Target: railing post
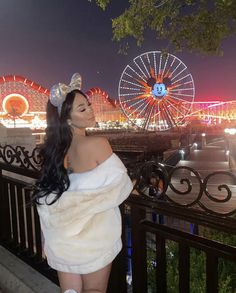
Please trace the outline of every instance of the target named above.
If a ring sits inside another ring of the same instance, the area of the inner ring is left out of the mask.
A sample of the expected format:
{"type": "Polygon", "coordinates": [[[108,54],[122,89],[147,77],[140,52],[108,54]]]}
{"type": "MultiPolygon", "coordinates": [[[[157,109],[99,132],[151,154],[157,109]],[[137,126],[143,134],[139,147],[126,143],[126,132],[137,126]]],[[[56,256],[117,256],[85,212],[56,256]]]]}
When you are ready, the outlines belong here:
{"type": "Polygon", "coordinates": [[[121,251],[113,262],[112,267],[108,288],[108,293],[126,293],[127,291],[126,275],[127,271],[126,262],[126,251],[125,230],[125,225],[124,216],[125,214],[124,209],[124,205],[120,206],[122,218],[122,240],[123,246],[121,251]]]}
{"type": "Polygon", "coordinates": [[[20,236],[20,249],[24,251],[26,248],[26,234],[25,227],[26,223],[25,222],[24,211],[25,207],[25,203],[23,200],[23,193],[22,191],[23,185],[17,185],[17,191],[18,209],[19,222],[20,236]]]}
{"type": "Polygon", "coordinates": [[[147,293],[147,263],[146,240],[146,234],[145,230],[141,227],[140,222],[145,219],[146,214],[145,210],[135,205],[131,206],[131,237],[132,255],[131,253],[132,261],[132,278],[133,292],[138,293],[147,293]]]}
{"type": "Polygon", "coordinates": [[[19,243],[18,238],[18,234],[17,213],[16,198],[15,185],[11,183],[9,184],[10,194],[9,192],[10,201],[11,211],[11,215],[12,233],[12,238],[14,247],[17,247],[19,243]]]}
{"type": "Polygon", "coordinates": [[[213,254],[209,252],[207,252],[206,257],[206,292],[209,293],[213,293],[218,292],[218,261],[217,257],[213,254]]]}
{"type": "Polygon", "coordinates": [[[167,283],[166,272],[166,255],[165,238],[160,236],[157,231],[156,236],[156,261],[157,265],[156,274],[157,292],[165,293],[167,292],[167,288],[166,283],[167,283]]]}
{"type": "Polygon", "coordinates": [[[180,242],[179,245],[179,292],[189,293],[190,291],[190,252],[189,247],[186,243],[182,242],[180,242]]]}
{"type": "MultiPolygon", "coordinates": [[[[29,256],[32,257],[34,256],[34,245],[33,228],[33,220],[32,213],[33,207],[31,206],[27,206],[26,209],[26,222],[27,232],[28,250],[29,256]]],[[[29,203],[31,198],[30,197],[30,191],[29,189],[25,189],[25,199],[26,203],[29,203]]]]}
{"type": "Polygon", "coordinates": [[[0,170],[0,216],[0,240],[2,244],[11,240],[11,229],[10,214],[10,210],[8,194],[8,187],[7,183],[3,178],[2,174],[2,170],[0,170]]]}

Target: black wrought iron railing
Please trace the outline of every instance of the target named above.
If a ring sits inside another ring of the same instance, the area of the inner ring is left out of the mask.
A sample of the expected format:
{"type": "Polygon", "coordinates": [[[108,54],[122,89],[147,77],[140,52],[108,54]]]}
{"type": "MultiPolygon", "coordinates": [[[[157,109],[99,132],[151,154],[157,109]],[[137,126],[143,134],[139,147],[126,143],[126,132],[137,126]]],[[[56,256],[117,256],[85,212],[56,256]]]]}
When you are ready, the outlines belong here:
{"type": "MultiPolygon", "coordinates": [[[[123,222],[123,249],[114,262],[109,285],[109,292],[116,293],[175,292],[209,292],[235,292],[236,286],[236,176],[232,173],[224,171],[215,172],[202,179],[197,171],[187,167],[176,167],[168,172],[162,163],[146,162],[142,164],[129,164],[129,172],[134,184],[133,192],[125,203],[121,207],[123,222]],[[153,181],[152,177],[158,177],[161,184],[161,192],[152,187],[157,181],[153,181]]],[[[0,147],[0,244],[8,249],[57,284],[56,272],[48,267],[43,251],[39,219],[35,207],[29,205],[31,192],[30,185],[38,175],[38,166],[39,160],[36,149],[32,154],[27,153],[24,148],[0,147]]]]}

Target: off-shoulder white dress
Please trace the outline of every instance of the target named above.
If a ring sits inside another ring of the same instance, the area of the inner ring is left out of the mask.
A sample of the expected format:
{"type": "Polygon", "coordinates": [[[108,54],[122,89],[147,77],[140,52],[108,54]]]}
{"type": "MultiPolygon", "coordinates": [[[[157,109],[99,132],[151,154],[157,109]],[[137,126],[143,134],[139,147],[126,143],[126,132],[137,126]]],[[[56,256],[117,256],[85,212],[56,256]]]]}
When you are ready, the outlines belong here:
{"type": "MultiPolygon", "coordinates": [[[[127,174],[127,170],[115,153],[95,168],[90,171],[82,173],[73,173],[69,175],[70,181],[70,186],[68,190],[64,192],[58,201],[52,205],[47,205],[43,203],[37,207],[40,218],[41,228],[45,237],[44,249],[48,263],[51,267],[59,271],[83,274],[94,272],[104,267],[108,264],[113,261],[116,256],[122,248],[121,237],[121,218],[118,206],[128,197],[133,188],[132,182],[127,174]]],[[[48,201],[51,197],[55,195],[50,195],[48,201]]]]}

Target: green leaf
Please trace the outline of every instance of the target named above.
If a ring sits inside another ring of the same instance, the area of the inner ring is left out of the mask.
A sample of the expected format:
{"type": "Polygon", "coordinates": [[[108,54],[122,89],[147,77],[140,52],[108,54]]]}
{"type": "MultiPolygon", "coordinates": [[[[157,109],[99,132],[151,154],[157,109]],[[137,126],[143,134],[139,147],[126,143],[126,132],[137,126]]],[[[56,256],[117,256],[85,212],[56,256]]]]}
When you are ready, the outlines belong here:
{"type": "MultiPolygon", "coordinates": [[[[157,5],[161,1],[153,0],[129,0],[129,7],[123,11],[121,15],[112,20],[113,40],[120,42],[133,36],[139,46],[142,44],[148,31],[154,31],[157,39],[162,39],[166,40],[173,45],[176,51],[180,51],[184,50],[200,52],[202,54],[222,54],[221,46],[224,39],[236,33],[236,0],[218,0],[214,1],[206,0],[189,0],[185,1],[177,0],[171,0],[163,1],[163,5],[159,6],[157,5]]],[[[111,0],[95,0],[97,5],[105,9],[111,0]]]]}

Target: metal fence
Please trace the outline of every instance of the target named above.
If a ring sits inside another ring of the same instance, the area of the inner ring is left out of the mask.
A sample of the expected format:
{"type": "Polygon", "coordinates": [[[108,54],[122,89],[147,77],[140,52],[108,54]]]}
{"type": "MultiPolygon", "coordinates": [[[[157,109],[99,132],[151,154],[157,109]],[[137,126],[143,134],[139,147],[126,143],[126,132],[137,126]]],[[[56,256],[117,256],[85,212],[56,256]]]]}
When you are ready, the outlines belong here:
{"type": "MultiPolygon", "coordinates": [[[[134,184],[134,190],[126,202],[122,204],[121,208],[123,220],[123,249],[114,262],[110,279],[108,292],[116,293],[177,292],[185,293],[192,292],[236,292],[236,213],[234,197],[236,179],[235,175],[229,172],[216,172],[202,179],[196,171],[186,167],[173,168],[168,172],[162,164],[151,162],[129,166],[129,172],[134,184]],[[150,178],[154,173],[164,182],[162,192],[157,196],[150,196],[147,187],[150,187],[150,178]],[[220,192],[220,196],[213,196],[208,181],[215,176],[220,176],[224,181],[219,181],[216,189],[220,192]],[[225,177],[229,178],[229,185],[225,183],[225,177]],[[194,174],[194,178],[186,175],[194,174]],[[225,195],[221,197],[223,190],[225,195]]],[[[47,265],[43,252],[39,219],[35,207],[26,204],[30,202],[30,184],[38,175],[38,166],[37,149],[30,155],[22,147],[0,147],[0,244],[53,281],[58,284],[56,272],[47,265]]]]}

